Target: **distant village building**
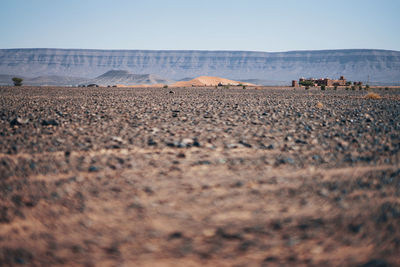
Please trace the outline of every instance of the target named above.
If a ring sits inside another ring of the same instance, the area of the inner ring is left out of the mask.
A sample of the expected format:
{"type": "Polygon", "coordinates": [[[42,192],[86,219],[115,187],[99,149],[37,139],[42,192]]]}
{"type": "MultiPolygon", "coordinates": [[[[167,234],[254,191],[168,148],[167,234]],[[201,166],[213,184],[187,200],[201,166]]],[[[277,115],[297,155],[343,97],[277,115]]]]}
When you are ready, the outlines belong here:
{"type": "Polygon", "coordinates": [[[346,84],[346,78],[345,80],[344,76],[340,76],[339,80],[333,80],[328,78],[322,79],[324,80],[319,79],[318,81],[319,81],[318,85],[333,86],[345,86],[346,84]]]}
{"type": "Polygon", "coordinates": [[[306,79],[304,78],[300,78],[298,83],[294,79],[292,82],[292,87],[298,87],[299,83],[300,85],[317,86],[346,86],[346,82],[347,82],[344,76],[339,76],[341,77],[337,80],[326,78],[318,78],[320,79],[310,78],[306,79]]]}

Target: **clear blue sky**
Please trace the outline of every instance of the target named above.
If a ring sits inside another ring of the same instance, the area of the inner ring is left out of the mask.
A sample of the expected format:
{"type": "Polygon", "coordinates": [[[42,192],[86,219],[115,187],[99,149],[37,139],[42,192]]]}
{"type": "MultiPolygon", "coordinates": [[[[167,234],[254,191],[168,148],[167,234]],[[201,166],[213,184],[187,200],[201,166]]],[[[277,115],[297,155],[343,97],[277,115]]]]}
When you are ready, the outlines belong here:
{"type": "Polygon", "coordinates": [[[105,49],[174,49],[277,51],[323,49],[368,48],[400,50],[400,0],[335,0],[329,1],[319,0],[245,0],[241,1],[229,0],[139,0],[4,0],[0,0],[0,48],[82,48],[105,49]]]}

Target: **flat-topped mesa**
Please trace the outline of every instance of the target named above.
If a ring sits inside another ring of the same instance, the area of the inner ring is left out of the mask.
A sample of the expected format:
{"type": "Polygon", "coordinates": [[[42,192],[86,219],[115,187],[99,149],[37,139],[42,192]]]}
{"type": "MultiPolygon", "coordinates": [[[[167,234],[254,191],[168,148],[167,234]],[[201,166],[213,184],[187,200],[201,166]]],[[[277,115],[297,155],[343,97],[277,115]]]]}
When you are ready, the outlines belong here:
{"type": "Polygon", "coordinates": [[[82,77],[92,79],[110,70],[121,70],[137,74],[155,74],[170,80],[179,80],[186,77],[197,77],[201,75],[224,77],[234,80],[246,80],[255,79],[268,81],[272,83],[277,81],[284,82],[289,85],[291,80],[296,80],[300,77],[337,77],[343,74],[348,80],[367,81],[369,76],[371,82],[400,82],[400,51],[362,49],[277,52],[276,53],[239,51],[163,51],[141,50],[96,50],[74,49],[0,49],[0,74],[16,75],[26,77],[53,75],[76,77],[82,77]]]}

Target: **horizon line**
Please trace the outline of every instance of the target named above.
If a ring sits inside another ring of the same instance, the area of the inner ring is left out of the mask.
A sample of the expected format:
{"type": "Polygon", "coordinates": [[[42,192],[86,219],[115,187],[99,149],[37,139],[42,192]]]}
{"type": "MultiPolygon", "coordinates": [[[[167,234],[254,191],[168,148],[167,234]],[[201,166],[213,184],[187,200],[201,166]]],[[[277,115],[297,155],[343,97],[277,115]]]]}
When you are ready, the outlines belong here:
{"type": "Polygon", "coordinates": [[[265,53],[280,53],[303,52],[312,52],[335,51],[352,51],[356,50],[363,51],[370,51],[372,50],[394,52],[400,52],[400,50],[385,49],[375,48],[351,48],[329,49],[317,49],[313,50],[311,49],[297,50],[275,51],[268,51],[246,50],[224,50],[190,49],[133,49],[109,49],[87,48],[61,48],[42,47],[38,48],[0,48],[0,50],[59,50],[77,50],[100,51],[115,51],[119,52],[130,51],[152,51],[175,52],[242,52],[265,53]]]}

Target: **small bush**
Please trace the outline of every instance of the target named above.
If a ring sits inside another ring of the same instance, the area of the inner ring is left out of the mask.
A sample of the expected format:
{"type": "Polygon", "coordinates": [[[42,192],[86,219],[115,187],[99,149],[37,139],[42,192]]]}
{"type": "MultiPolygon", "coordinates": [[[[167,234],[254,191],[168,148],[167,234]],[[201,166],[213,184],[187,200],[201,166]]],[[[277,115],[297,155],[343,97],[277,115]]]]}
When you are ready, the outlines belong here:
{"type": "Polygon", "coordinates": [[[241,87],[244,89],[246,89],[246,86],[244,85],[241,87]]]}
{"type": "Polygon", "coordinates": [[[304,81],[299,82],[300,85],[305,86],[314,86],[314,82],[306,80],[304,81]]]}
{"type": "Polygon", "coordinates": [[[168,88],[168,85],[164,85],[163,88],[168,88]]]}
{"type": "Polygon", "coordinates": [[[338,86],[335,85],[334,88],[335,92],[337,90],[338,86]]]}
{"type": "Polygon", "coordinates": [[[353,86],[355,85],[351,86],[351,90],[355,91],[353,90],[355,90],[355,86],[353,86]]]}
{"type": "Polygon", "coordinates": [[[23,79],[18,77],[13,77],[12,80],[14,84],[14,86],[21,86],[23,81],[23,79]]]}
{"type": "Polygon", "coordinates": [[[361,85],[359,86],[359,90],[362,90],[363,89],[361,85]]]}
{"type": "Polygon", "coordinates": [[[345,90],[349,90],[349,87],[346,87],[345,90]]]}
{"type": "Polygon", "coordinates": [[[385,87],[385,90],[389,90],[389,88],[387,87],[385,87]]]}
{"type": "Polygon", "coordinates": [[[369,84],[366,84],[365,89],[367,90],[371,89],[370,88],[369,84]]]}
{"type": "Polygon", "coordinates": [[[306,85],[305,90],[307,90],[311,87],[307,86],[306,85]]]}
{"type": "Polygon", "coordinates": [[[376,100],[381,99],[381,96],[380,95],[376,93],[371,92],[364,96],[365,99],[372,99],[376,100]]]}
{"type": "Polygon", "coordinates": [[[321,85],[321,90],[326,90],[326,86],[325,85],[321,85]]]}

